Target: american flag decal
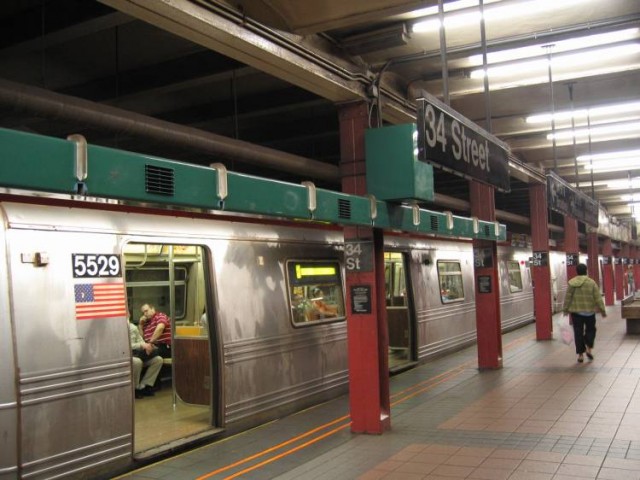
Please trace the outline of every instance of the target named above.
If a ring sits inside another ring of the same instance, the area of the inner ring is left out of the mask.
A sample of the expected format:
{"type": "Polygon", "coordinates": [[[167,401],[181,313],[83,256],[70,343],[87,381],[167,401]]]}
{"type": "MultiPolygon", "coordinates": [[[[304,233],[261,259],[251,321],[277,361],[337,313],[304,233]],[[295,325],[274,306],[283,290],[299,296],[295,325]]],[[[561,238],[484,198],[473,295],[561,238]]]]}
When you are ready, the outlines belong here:
{"type": "Polygon", "coordinates": [[[93,284],[78,284],[74,285],[75,291],[75,308],[77,320],[96,319],[123,316],[127,316],[127,311],[125,303],[124,283],[95,283],[93,284]]]}

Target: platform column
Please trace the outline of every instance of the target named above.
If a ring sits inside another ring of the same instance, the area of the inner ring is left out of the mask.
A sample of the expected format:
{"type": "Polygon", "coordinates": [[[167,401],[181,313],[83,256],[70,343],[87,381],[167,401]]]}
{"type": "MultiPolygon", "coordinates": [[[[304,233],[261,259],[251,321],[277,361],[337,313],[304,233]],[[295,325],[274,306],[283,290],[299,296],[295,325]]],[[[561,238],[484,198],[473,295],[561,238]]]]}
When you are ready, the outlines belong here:
{"type": "Polygon", "coordinates": [[[603,261],[603,287],[605,299],[605,305],[610,306],[614,305],[614,288],[613,265],[613,253],[612,242],[610,238],[604,238],[602,247],[603,261]]]}
{"type": "Polygon", "coordinates": [[[533,263],[531,267],[534,290],[534,308],[536,324],[536,340],[552,340],[551,278],[549,260],[549,245],[548,210],[547,201],[546,184],[537,184],[529,187],[532,248],[534,253],[533,263]]]}
{"type": "Polygon", "coordinates": [[[571,279],[577,275],[576,268],[579,261],[578,227],[578,223],[576,219],[565,214],[564,219],[564,247],[566,254],[566,262],[567,280],[571,279]]]}
{"type": "Polygon", "coordinates": [[[621,246],[620,257],[621,269],[622,275],[621,279],[622,279],[621,286],[622,290],[621,295],[622,293],[621,299],[625,298],[628,294],[628,277],[627,273],[628,267],[630,247],[628,243],[623,243],[621,246]]]}
{"type": "Polygon", "coordinates": [[[588,231],[587,235],[588,273],[590,277],[599,285],[601,285],[600,279],[599,256],[599,242],[597,232],[593,231],[588,231]]]}
{"type": "Polygon", "coordinates": [[[633,282],[634,292],[640,290],[640,248],[634,246],[632,252],[630,255],[633,260],[633,282]]]}
{"type": "MultiPolygon", "coordinates": [[[[390,427],[390,411],[387,326],[384,275],[383,232],[379,229],[360,227],[348,227],[344,229],[345,240],[346,292],[349,380],[349,392],[351,423],[351,432],[358,433],[380,434],[390,427]]],[[[339,106],[342,189],[344,193],[366,195],[366,174],[364,134],[369,122],[367,103],[351,103],[339,106]]]]}
{"type": "MultiPolygon", "coordinates": [[[[497,270],[497,243],[485,240],[473,240],[474,251],[476,300],[476,318],[478,349],[478,367],[482,369],[493,369],[502,368],[502,343],[499,286],[497,270]]],[[[486,221],[495,221],[495,197],[493,187],[470,180],[470,202],[472,215],[486,221]]]]}
{"type": "Polygon", "coordinates": [[[622,250],[618,249],[614,254],[614,274],[615,296],[616,300],[621,301],[624,297],[623,271],[622,258],[622,250]]]}

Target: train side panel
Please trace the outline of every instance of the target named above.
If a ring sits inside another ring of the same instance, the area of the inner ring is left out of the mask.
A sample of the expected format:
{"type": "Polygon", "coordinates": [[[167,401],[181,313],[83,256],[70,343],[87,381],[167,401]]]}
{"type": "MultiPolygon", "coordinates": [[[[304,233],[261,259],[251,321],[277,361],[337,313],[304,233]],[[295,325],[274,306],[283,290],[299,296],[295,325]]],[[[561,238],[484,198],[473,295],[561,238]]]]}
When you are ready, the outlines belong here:
{"type": "Polygon", "coordinates": [[[418,357],[420,361],[458,349],[475,341],[476,335],[475,312],[475,297],[473,273],[473,256],[470,244],[447,244],[443,242],[435,242],[429,262],[420,261],[422,255],[414,249],[412,278],[415,286],[415,310],[419,340],[418,357]],[[438,272],[438,262],[451,262],[459,262],[462,277],[463,295],[462,299],[450,302],[443,300],[438,272]]]}
{"type": "Polygon", "coordinates": [[[217,241],[212,247],[217,289],[217,313],[224,351],[224,371],[226,427],[232,430],[241,429],[243,425],[261,423],[346,392],[348,378],[346,340],[346,323],[344,319],[332,323],[295,327],[292,322],[289,307],[286,274],[287,260],[331,260],[340,263],[342,256],[341,246],[322,241],[294,242],[283,240],[277,241],[217,241]]]}
{"type": "MultiPolygon", "coordinates": [[[[84,320],[76,318],[76,303],[78,299],[75,286],[89,280],[73,278],[72,254],[118,254],[117,236],[105,234],[37,230],[24,225],[14,225],[8,232],[13,318],[17,348],[18,377],[18,397],[20,408],[20,475],[24,478],[55,478],[71,476],[93,478],[102,470],[106,472],[130,463],[132,448],[132,419],[131,372],[125,316],[84,320]]],[[[105,283],[122,279],[100,279],[105,283]]]]}
{"type": "Polygon", "coordinates": [[[552,293],[552,312],[555,313],[561,312],[567,289],[566,252],[550,251],[549,253],[552,293]]]}
{"type": "Polygon", "coordinates": [[[3,332],[0,336],[0,367],[0,452],[0,480],[15,479],[18,475],[17,426],[18,418],[18,410],[15,383],[14,340],[9,292],[9,277],[6,250],[6,239],[4,210],[0,207],[0,332],[3,332]]]}
{"type": "Polygon", "coordinates": [[[530,250],[522,248],[498,246],[498,265],[500,284],[500,299],[502,331],[507,331],[534,321],[533,311],[534,307],[533,288],[529,264],[530,250]]]}

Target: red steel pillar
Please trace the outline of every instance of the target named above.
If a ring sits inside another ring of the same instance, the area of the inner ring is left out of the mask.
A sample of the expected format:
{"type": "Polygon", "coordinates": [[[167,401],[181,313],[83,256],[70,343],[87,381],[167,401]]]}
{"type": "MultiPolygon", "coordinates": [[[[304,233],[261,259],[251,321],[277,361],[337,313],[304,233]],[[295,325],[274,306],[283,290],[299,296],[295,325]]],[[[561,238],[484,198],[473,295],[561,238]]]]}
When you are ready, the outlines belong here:
{"type": "Polygon", "coordinates": [[[549,242],[548,213],[546,184],[537,184],[529,187],[532,248],[534,253],[532,269],[532,276],[534,288],[534,308],[536,323],[536,340],[548,340],[552,339],[551,277],[549,261],[549,242]]]}
{"type": "Polygon", "coordinates": [[[634,291],[640,290],[640,248],[634,246],[630,255],[632,263],[632,273],[634,281],[634,291]]]}
{"type": "Polygon", "coordinates": [[[575,218],[565,215],[564,218],[564,246],[566,254],[566,259],[567,281],[576,276],[576,268],[579,261],[578,227],[577,221],[575,218]]]}
{"type": "Polygon", "coordinates": [[[620,256],[622,275],[622,294],[621,299],[626,297],[628,294],[628,279],[627,270],[628,272],[629,259],[630,247],[628,243],[622,243],[621,249],[620,256]]]}
{"type": "Polygon", "coordinates": [[[599,244],[597,232],[588,231],[587,236],[588,272],[590,277],[600,286],[599,257],[599,244]]]}
{"type": "Polygon", "coordinates": [[[622,300],[624,297],[623,268],[622,261],[622,249],[618,249],[614,258],[614,272],[615,292],[615,296],[616,300],[622,300]]]}
{"type": "MultiPolygon", "coordinates": [[[[347,322],[351,428],[354,433],[380,434],[390,428],[390,410],[387,321],[386,316],[383,243],[383,232],[378,229],[363,227],[348,227],[344,229],[345,243],[347,322]]],[[[346,193],[362,195],[366,193],[366,174],[364,133],[369,124],[368,107],[366,103],[352,103],[339,106],[340,129],[342,190],[346,193]]]]}
{"type": "Polygon", "coordinates": [[[610,306],[614,305],[614,288],[613,265],[613,255],[612,242],[610,238],[604,238],[602,250],[603,258],[603,287],[605,299],[605,305],[610,306]]]}
{"type": "MultiPolygon", "coordinates": [[[[481,240],[473,240],[474,252],[476,296],[476,318],[478,349],[478,367],[482,369],[493,369],[502,368],[502,347],[500,301],[497,267],[497,246],[496,242],[481,240]]],[[[470,180],[470,202],[472,215],[486,221],[495,221],[495,197],[493,187],[470,180]]]]}

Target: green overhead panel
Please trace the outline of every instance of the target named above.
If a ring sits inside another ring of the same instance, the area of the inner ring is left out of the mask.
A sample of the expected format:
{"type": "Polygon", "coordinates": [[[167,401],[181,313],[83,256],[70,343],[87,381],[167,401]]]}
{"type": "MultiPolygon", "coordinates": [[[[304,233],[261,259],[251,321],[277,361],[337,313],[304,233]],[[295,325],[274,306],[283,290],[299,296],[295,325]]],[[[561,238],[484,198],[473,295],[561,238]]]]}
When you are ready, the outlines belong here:
{"type": "Polygon", "coordinates": [[[76,182],[75,173],[74,144],[69,141],[5,129],[0,129],[0,182],[3,187],[66,193],[72,190],[76,182]],[[32,164],[34,168],[29,168],[32,164]]]}
{"type": "Polygon", "coordinates": [[[416,124],[410,123],[365,130],[367,192],[382,200],[398,202],[412,202],[433,201],[434,195],[433,167],[429,164],[418,160],[418,137],[416,124]]]}
{"type": "Polygon", "coordinates": [[[202,211],[223,211],[329,223],[339,225],[368,226],[383,229],[453,237],[506,240],[506,226],[453,215],[385,201],[373,196],[359,196],[317,188],[310,182],[295,184],[230,172],[221,164],[205,167],[103,147],[87,145],[82,137],[76,136],[71,140],[63,140],[0,129],[0,187],[41,192],[65,193],[80,201],[84,196],[115,199],[134,204],[153,205],[202,211]]]}

